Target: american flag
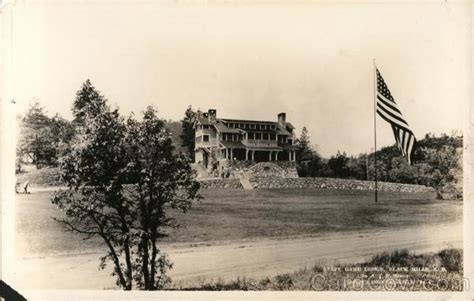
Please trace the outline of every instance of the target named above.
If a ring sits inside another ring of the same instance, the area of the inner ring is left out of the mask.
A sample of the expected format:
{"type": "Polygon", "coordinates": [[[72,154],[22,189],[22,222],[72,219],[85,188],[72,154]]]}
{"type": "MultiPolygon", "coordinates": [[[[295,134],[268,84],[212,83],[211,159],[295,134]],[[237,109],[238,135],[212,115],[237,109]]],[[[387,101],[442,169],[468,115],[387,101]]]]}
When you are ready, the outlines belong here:
{"type": "Polygon", "coordinates": [[[411,165],[411,156],[414,150],[416,139],[412,131],[409,127],[391,94],[391,93],[386,84],[378,69],[376,69],[377,77],[377,100],[376,109],[379,116],[381,117],[391,125],[398,147],[401,151],[403,156],[407,156],[408,164],[411,165]]]}

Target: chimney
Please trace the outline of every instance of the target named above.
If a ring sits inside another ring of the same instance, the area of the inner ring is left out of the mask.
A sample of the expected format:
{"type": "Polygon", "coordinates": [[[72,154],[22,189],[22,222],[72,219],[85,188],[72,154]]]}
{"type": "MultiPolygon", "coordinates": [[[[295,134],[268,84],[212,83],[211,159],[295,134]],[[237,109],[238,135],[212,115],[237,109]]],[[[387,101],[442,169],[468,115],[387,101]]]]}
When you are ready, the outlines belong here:
{"type": "Polygon", "coordinates": [[[208,112],[208,118],[209,122],[214,123],[216,122],[216,110],[214,109],[209,109],[208,112]]]}
{"type": "Polygon", "coordinates": [[[283,128],[284,130],[286,127],[286,113],[283,112],[278,114],[278,122],[279,126],[283,128]]]}

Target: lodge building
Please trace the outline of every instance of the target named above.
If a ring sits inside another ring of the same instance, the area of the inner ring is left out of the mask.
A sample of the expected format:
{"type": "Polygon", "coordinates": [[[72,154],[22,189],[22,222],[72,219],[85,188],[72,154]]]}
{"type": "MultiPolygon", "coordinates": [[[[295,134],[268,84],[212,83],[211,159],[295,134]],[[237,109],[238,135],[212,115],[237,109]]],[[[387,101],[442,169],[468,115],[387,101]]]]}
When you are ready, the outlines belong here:
{"type": "Polygon", "coordinates": [[[249,160],[258,162],[275,161],[296,161],[296,147],[294,144],[294,128],[292,124],[286,121],[286,113],[279,113],[276,122],[268,121],[246,120],[221,118],[217,118],[216,110],[211,109],[206,113],[199,113],[195,122],[195,162],[200,163],[207,167],[213,155],[218,161],[223,159],[236,160],[249,160]]]}

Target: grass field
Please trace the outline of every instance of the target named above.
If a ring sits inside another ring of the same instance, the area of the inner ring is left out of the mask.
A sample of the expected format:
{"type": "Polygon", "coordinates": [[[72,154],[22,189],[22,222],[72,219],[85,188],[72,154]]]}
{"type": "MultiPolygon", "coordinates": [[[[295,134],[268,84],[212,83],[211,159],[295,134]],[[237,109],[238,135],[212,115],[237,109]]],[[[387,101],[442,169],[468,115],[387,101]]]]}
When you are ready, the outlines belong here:
{"type": "MultiPolygon", "coordinates": [[[[320,235],[333,232],[382,229],[394,229],[420,225],[455,222],[462,220],[462,201],[433,200],[427,195],[418,195],[399,193],[380,193],[379,203],[374,203],[373,192],[367,191],[349,191],[317,189],[276,190],[206,190],[202,192],[205,200],[195,204],[187,214],[172,213],[182,225],[181,229],[171,231],[165,242],[207,243],[243,239],[274,238],[301,235],[320,235]]],[[[66,232],[50,218],[60,214],[50,202],[50,192],[39,192],[26,195],[16,195],[16,224],[17,242],[24,257],[58,253],[77,253],[99,248],[100,240],[82,241],[79,236],[66,232]]]]}

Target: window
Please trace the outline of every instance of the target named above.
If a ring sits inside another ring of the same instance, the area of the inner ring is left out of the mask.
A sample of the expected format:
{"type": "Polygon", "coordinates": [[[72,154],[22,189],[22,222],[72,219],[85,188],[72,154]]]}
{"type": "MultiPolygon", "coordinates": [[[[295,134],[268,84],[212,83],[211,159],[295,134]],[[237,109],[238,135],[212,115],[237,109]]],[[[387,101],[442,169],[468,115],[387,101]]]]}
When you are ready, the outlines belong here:
{"type": "Polygon", "coordinates": [[[209,142],[209,135],[203,135],[203,141],[205,142],[209,142]]]}
{"type": "Polygon", "coordinates": [[[203,127],[204,129],[208,129],[209,127],[209,125],[204,125],[203,127]]]}
{"type": "Polygon", "coordinates": [[[256,135],[255,139],[257,140],[261,140],[262,138],[261,137],[261,133],[257,133],[254,135],[256,135]]]}
{"type": "Polygon", "coordinates": [[[239,128],[244,128],[244,124],[239,124],[239,128]]]}
{"type": "Polygon", "coordinates": [[[256,125],[254,124],[250,124],[250,128],[252,129],[256,129],[256,125]]]}
{"type": "Polygon", "coordinates": [[[266,125],[261,124],[260,127],[260,129],[266,129],[266,125]]]}
{"type": "Polygon", "coordinates": [[[263,139],[264,140],[268,140],[268,135],[269,134],[265,133],[264,132],[262,140],[263,139]]]}
{"type": "Polygon", "coordinates": [[[254,133],[248,133],[248,137],[249,141],[251,139],[252,141],[255,137],[254,133]]]}
{"type": "Polygon", "coordinates": [[[270,140],[275,140],[275,134],[271,133],[273,134],[270,134],[270,140]]]}
{"type": "Polygon", "coordinates": [[[292,139],[288,139],[288,144],[292,144],[292,139]]]}

